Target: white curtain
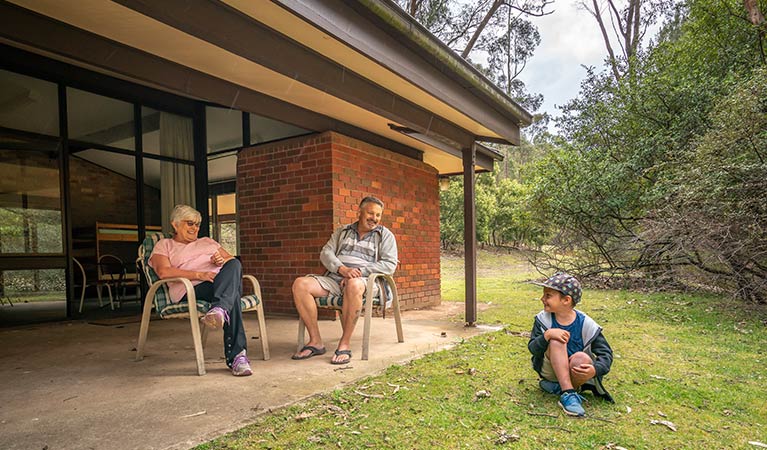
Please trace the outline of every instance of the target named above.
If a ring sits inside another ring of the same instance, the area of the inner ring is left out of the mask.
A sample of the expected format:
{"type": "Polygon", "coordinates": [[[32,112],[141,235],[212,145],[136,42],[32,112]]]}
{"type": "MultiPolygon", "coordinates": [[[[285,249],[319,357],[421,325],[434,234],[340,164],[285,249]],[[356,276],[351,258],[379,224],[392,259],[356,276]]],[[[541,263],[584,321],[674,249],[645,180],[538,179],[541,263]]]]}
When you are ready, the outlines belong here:
{"type": "MultiPolygon", "coordinates": [[[[166,232],[173,232],[170,223],[170,214],[175,205],[186,204],[194,207],[195,203],[194,180],[194,166],[165,161],[161,161],[160,165],[161,183],[161,205],[163,229],[166,232]]],[[[194,161],[193,138],[192,119],[165,112],[160,112],[160,151],[161,155],[187,160],[194,161]]]]}

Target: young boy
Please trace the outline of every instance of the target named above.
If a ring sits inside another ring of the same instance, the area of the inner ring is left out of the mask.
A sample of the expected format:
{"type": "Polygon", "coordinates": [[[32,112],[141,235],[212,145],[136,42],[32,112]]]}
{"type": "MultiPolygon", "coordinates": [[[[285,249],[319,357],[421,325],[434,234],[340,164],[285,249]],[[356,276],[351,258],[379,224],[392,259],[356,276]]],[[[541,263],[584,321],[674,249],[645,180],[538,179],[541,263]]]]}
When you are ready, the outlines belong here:
{"type": "Polygon", "coordinates": [[[612,398],[602,385],[602,377],[609,372],[613,358],[611,348],[602,334],[602,328],[592,319],[584,313],[575,309],[581,298],[582,289],[579,282],[575,277],[563,272],[554,275],[544,282],[535,284],[543,287],[543,295],[541,299],[544,309],[536,315],[528,346],[531,353],[533,367],[540,377],[539,386],[546,392],[560,396],[559,404],[567,415],[584,416],[583,399],[577,391],[591,390],[595,395],[613,403],[612,398]]]}

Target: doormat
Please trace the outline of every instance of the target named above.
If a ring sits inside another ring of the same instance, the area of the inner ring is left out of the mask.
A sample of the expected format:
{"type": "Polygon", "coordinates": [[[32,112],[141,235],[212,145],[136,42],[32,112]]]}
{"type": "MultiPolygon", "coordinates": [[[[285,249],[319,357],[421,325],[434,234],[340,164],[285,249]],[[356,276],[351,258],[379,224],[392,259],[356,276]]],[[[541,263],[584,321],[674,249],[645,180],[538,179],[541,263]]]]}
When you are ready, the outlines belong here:
{"type": "MultiPolygon", "coordinates": [[[[93,325],[102,326],[109,326],[122,325],[136,323],[141,323],[141,315],[138,316],[130,316],[113,318],[109,318],[94,320],[90,320],[86,323],[93,325]]],[[[158,320],[158,318],[152,317],[150,319],[151,321],[158,320]]]]}

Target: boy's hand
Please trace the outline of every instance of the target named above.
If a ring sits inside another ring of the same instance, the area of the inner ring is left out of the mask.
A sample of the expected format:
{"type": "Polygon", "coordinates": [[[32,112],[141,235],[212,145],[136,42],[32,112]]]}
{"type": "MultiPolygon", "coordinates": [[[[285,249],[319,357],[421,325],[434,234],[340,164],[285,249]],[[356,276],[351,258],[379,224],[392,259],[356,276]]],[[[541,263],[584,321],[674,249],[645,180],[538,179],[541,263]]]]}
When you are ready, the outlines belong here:
{"type": "Polygon", "coordinates": [[[595,367],[591,364],[581,364],[571,368],[571,371],[574,373],[584,377],[583,380],[588,380],[594,377],[596,373],[595,367]]]}
{"type": "Polygon", "coordinates": [[[544,336],[547,341],[551,341],[552,340],[561,342],[565,344],[569,341],[570,333],[563,329],[554,328],[548,330],[544,332],[544,336]]]}

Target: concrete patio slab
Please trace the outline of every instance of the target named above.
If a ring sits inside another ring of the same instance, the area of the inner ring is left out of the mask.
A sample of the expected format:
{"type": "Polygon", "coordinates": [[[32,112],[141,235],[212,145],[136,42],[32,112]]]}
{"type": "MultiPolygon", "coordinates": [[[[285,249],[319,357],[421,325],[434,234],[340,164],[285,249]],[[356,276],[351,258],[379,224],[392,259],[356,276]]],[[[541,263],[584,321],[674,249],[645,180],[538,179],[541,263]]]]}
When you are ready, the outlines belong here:
{"type": "Polygon", "coordinates": [[[346,371],[330,364],[330,356],[340,336],[340,322],[321,321],[321,331],[329,351],[324,355],[301,361],[289,359],[296,347],[297,320],[292,318],[266,318],[271,355],[269,362],[261,360],[260,342],[252,336],[257,329],[256,318],[246,313],[245,325],[249,338],[249,350],[254,376],[234,378],[224,363],[221,331],[210,333],[206,348],[206,376],[197,376],[189,322],[179,320],[153,321],[150,326],[145,360],[134,362],[139,323],[135,318],[94,323],[70,322],[0,330],[0,384],[2,388],[0,407],[0,449],[185,449],[246,425],[259,415],[304,398],[379,372],[385,368],[449,346],[460,340],[484,332],[490,328],[465,328],[460,320],[463,304],[444,304],[433,309],[403,312],[404,343],[397,343],[394,318],[375,318],[372,328],[369,361],[361,361],[362,321],[358,326],[352,342],[353,360],[346,371]]]}

